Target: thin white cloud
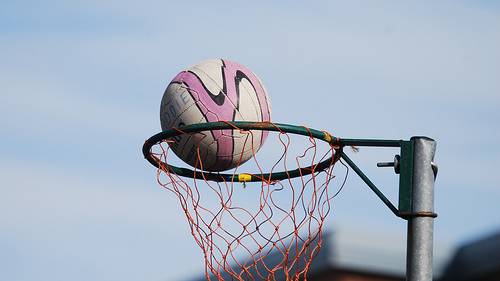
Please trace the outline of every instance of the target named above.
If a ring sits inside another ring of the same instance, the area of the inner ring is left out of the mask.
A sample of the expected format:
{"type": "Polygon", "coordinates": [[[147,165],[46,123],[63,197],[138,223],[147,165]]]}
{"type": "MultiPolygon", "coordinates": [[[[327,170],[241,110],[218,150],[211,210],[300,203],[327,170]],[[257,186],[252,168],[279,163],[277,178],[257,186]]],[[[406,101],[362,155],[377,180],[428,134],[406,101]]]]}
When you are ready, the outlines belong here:
{"type": "Polygon", "coordinates": [[[43,136],[47,134],[58,134],[77,131],[105,132],[112,135],[121,136],[135,136],[151,132],[153,128],[152,116],[130,105],[119,102],[114,103],[100,99],[93,95],[86,95],[67,85],[61,84],[56,81],[52,81],[41,79],[28,75],[15,77],[3,76],[1,83],[7,87],[1,99],[0,110],[4,126],[9,128],[17,134],[43,136]],[[148,132],[146,128],[151,128],[148,132]]]}
{"type": "MultiPolygon", "coordinates": [[[[58,225],[86,224],[90,222],[101,223],[116,221],[121,221],[133,224],[152,224],[163,222],[168,225],[184,224],[183,216],[178,215],[179,208],[174,196],[168,192],[157,187],[153,179],[140,185],[137,181],[130,182],[126,179],[106,178],[93,176],[91,178],[76,171],[60,170],[56,167],[51,167],[35,162],[28,163],[12,160],[8,162],[0,162],[2,182],[1,184],[2,196],[0,200],[2,211],[0,217],[2,229],[33,229],[41,226],[53,228],[58,228],[58,225]]],[[[181,233],[184,229],[174,228],[172,231],[181,233]]]]}

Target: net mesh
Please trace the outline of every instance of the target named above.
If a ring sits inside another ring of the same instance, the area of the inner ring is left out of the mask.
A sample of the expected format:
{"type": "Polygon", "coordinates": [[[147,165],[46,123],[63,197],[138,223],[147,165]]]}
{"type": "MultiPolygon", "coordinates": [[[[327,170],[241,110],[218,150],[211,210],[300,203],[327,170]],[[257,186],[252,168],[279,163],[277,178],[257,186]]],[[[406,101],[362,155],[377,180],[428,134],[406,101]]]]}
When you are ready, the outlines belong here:
{"type": "MultiPolygon", "coordinates": [[[[263,150],[256,155],[257,147],[251,147],[254,156],[248,162],[232,171],[233,175],[239,174],[241,169],[256,171],[250,174],[259,178],[258,182],[238,182],[236,175],[233,180],[211,181],[206,178],[198,179],[180,176],[167,166],[180,162],[173,154],[171,147],[176,140],[175,138],[164,140],[153,146],[151,153],[158,161],[157,179],[159,184],[176,195],[189,225],[190,232],[203,254],[205,265],[205,275],[208,280],[307,280],[307,275],[311,268],[311,263],[322,247],[324,222],[331,208],[331,199],[339,192],[332,192],[331,182],[335,178],[334,165],[338,158],[338,148],[309,136],[305,137],[279,131],[270,132],[263,150]],[[272,180],[271,174],[284,171],[288,176],[281,180],[272,180]],[[288,174],[289,167],[301,169],[300,175],[294,178],[288,174]],[[318,169],[317,162],[331,161],[326,168],[318,169]]],[[[197,160],[192,174],[200,172],[203,166],[200,147],[193,147],[197,155],[197,160]]],[[[245,150],[253,144],[252,137],[261,131],[242,131],[248,140],[245,150]]],[[[205,135],[211,132],[188,133],[205,135]]]]}

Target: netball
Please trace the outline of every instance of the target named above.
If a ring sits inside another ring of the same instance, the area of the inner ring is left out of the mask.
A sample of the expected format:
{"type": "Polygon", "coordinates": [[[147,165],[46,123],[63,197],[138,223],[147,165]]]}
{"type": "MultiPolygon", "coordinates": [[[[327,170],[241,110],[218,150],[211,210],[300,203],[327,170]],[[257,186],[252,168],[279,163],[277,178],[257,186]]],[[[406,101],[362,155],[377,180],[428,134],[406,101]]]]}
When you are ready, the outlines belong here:
{"type": "MultiPolygon", "coordinates": [[[[267,122],[271,120],[271,110],[269,98],[261,81],[254,73],[244,66],[235,62],[224,59],[209,59],[201,62],[181,72],[175,76],[166,89],[161,101],[160,116],[162,130],[166,130],[192,124],[209,122],[228,121],[244,121],[267,122]]],[[[195,134],[186,134],[176,137],[169,144],[176,155],[186,163],[196,168],[208,171],[222,171],[230,169],[242,164],[250,159],[262,146],[267,136],[267,131],[259,131],[243,132],[239,130],[213,130],[195,134]]]]}

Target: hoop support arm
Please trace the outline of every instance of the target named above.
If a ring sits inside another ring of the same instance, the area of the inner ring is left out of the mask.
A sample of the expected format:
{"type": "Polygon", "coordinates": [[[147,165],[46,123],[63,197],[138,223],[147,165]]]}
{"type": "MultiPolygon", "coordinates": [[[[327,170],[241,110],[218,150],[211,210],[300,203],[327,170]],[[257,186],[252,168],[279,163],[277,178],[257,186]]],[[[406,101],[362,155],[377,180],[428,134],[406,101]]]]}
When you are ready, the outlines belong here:
{"type": "MultiPolygon", "coordinates": [[[[342,146],[388,147],[401,147],[401,167],[398,167],[398,173],[400,173],[399,190],[399,207],[397,208],[378,188],[346,154],[342,151],[340,156],[355,172],[363,181],[376,195],[390,210],[396,216],[407,220],[414,217],[430,217],[434,218],[438,215],[433,212],[417,211],[413,210],[413,176],[414,170],[413,163],[414,145],[413,143],[415,138],[409,141],[401,140],[364,139],[352,139],[334,138],[334,142],[342,146]]],[[[433,163],[432,167],[435,176],[437,173],[437,167],[433,163]]]]}
{"type": "Polygon", "coordinates": [[[400,215],[399,211],[390,201],[376,186],[361,170],[343,151],[341,154],[341,158],[346,161],[346,162],[356,173],[367,185],[377,196],[396,216],[400,217],[400,215]]]}
{"type": "Polygon", "coordinates": [[[340,138],[335,140],[342,146],[360,146],[381,147],[401,147],[403,142],[405,141],[401,140],[394,140],[372,139],[354,139],[340,138]]]}

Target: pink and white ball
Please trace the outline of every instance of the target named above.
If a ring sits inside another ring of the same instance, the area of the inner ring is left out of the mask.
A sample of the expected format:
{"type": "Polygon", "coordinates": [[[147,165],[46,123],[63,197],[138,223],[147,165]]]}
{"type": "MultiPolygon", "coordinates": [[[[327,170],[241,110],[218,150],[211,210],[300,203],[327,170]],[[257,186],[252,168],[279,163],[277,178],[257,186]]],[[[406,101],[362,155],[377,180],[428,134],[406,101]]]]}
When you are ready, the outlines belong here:
{"type": "MultiPolygon", "coordinates": [[[[209,59],[201,62],[180,73],[171,81],[166,90],[161,101],[160,116],[162,130],[198,123],[224,121],[252,121],[263,122],[270,121],[271,109],[269,99],[260,79],[248,69],[242,65],[225,59],[209,59]]],[[[250,159],[261,147],[267,136],[268,131],[252,131],[251,135],[235,130],[213,130],[198,134],[182,135],[176,138],[170,146],[177,156],[190,165],[199,169],[210,171],[222,171],[234,168],[250,159]],[[198,160],[198,150],[201,155],[198,160]]]]}

